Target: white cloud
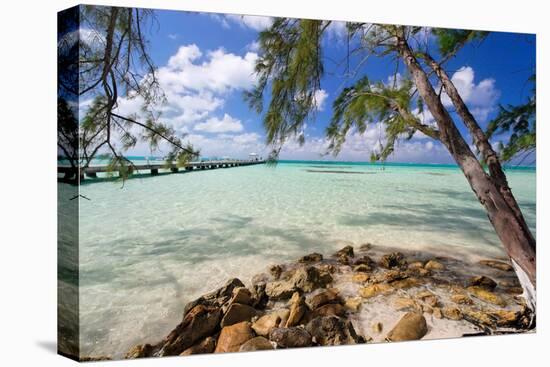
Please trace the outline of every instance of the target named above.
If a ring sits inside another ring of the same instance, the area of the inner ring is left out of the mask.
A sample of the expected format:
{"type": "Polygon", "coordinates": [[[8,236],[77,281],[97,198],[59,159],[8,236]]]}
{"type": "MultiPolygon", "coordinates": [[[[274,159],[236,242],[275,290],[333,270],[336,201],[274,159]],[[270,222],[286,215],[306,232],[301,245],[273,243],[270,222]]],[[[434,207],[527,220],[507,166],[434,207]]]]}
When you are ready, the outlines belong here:
{"type": "Polygon", "coordinates": [[[332,21],[329,25],[326,30],[326,34],[328,35],[329,39],[335,39],[339,40],[346,39],[348,36],[347,23],[343,21],[332,21]]]}
{"type": "Polygon", "coordinates": [[[324,104],[329,94],[324,90],[320,89],[315,92],[314,96],[314,100],[315,104],[317,110],[322,111],[324,108],[324,104]]]}
{"type": "Polygon", "coordinates": [[[223,118],[221,119],[214,117],[209,118],[207,121],[195,125],[194,130],[213,133],[239,132],[243,130],[243,126],[239,120],[234,118],[227,114],[224,114],[223,118]]]}
{"type": "Polygon", "coordinates": [[[221,19],[227,21],[228,20],[235,23],[239,24],[241,27],[250,28],[257,31],[261,31],[269,27],[273,24],[273,18],[264,16],[237,15],[226,15],[221,19]]]}
{"type": "Polygon", "coordinates": [[[167,37],[172,40],[176,40],[178,38],[178,34],[168,34],[167,37]]]}
{"type": "Polygon", "coordinates": [[[260,42],[256,40],[254,41],[253,41],[246,46],[246,49],[252,52],[258,53],[260,50],[260,42]]]}

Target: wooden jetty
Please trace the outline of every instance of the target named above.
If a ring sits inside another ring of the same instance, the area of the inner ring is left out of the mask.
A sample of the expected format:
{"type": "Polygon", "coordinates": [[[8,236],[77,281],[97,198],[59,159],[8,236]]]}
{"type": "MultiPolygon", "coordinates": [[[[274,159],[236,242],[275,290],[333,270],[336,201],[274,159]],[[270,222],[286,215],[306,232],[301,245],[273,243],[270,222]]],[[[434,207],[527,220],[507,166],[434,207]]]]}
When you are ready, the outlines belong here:
{"type": "MultiPolygon", "coordinates": [[[[174,164],[169,166],[165,162],[159,163],[135,164],[132,167],[134,173],[140,173],[147,170],[152,175],[158,175],[160,170],[164,170],[168,173],[176,173],[182,170],[186,171],[201,170],[209,170],[221,168],[228,168],[261,164],[265,164],[266,160],[222,160],[218,161],[204,161],[190,162],[180,167],[174,164]]],[[[93,178],[98,178],[97,173],[105,173],[109,171],[107,164],[99,166],[91,166],[81,169],[80,170],[80,180],[84,180],[84,177],[93,178]]],[[[63,180],[70,180],[76,178],[75,169],[69,166],[58,166],[58,174],[64,174],[63,180]]]]}

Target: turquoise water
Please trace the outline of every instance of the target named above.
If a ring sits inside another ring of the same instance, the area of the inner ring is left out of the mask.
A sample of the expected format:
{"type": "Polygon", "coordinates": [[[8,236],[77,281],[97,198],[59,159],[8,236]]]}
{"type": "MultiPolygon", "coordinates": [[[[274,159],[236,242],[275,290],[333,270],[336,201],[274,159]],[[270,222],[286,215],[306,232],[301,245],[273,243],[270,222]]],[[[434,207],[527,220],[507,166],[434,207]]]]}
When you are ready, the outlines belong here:
{"type": "MultiPolygon", "coordinates": [[[[184,304],[197,296],[218,286],[230,277],[240,277],[246,284],[254,274],[264,271],[269,264],[290,261],[312,250],[329,254],[348,242],[358,244],[370,242],[376,245],[415,249],[462,258],[470,261],[489,256],[503,256],[502,248],[482,208],[473,195],[462,173],[455,166],[372,164],[318,162],[282,162],[274,168],[262,165],[138,178],[127,181],[122,189],[120,182],[96,182],[82,185],[81,194],[89,198],[80,202],[80,310],[82,354],[118,356],[136,343],[154,342],[168,333],[181,318],[184,304]]],[[[535,193],[536,175],[533,169],[507,170],[511,186],[533,231],[535,231],[535,193]]]]}

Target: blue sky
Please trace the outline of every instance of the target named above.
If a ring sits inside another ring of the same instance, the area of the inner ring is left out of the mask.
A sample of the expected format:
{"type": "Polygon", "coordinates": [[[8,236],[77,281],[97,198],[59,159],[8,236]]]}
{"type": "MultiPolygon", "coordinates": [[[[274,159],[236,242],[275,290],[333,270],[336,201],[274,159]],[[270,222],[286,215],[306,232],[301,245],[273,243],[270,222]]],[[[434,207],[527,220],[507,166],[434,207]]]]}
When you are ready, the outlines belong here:
{"type": "MultiPolygon", "coordinates": [[[[242,93],[254,84],[253,65],[258,56],[257,33],[271,24],[271,18],[259,17],[195,13],[176,11],[156,11],[157,23],[148,30],[151,57],[159,68],[158,75],[167,97],[167,104],[161,108],[163,120],[181,133],[187,133],[190,141],[200,148],[204,156],[228,156],[242,158],[252,152],[267,155],[261,116],[250,110],[243,100],[242,93]]],[[[530,86],[525,82],[533,70],[535,59],[535,35],[492,33],[480,44],[467,46],[446,66],[462,95],[480,123],[484,127],[495,114],[498,104],[513,104],[523,102],[530,92],[530,86]]],[[[287,143],[280,156],[284,159],[328,159],[368,161],[371,153],[384,138],[383,128],[374,123],[363,136],[355,132],[350,134],[339,157],[321,156],[326,147],[324,130],[331,116],[331,105],[343,86],[351,83],[341,75],[345,70],[334,63],[344,60],[347,48],[344,23],[333,23],[323,41],[326,73],[321,83],[322,91],[317,95],[318,107],[314,120],[307,123],[305,145],[300,147],[295,141],[287,143]]],[[[440,144],[419,134],[411,140],[401,142],[388,161],[433,163],[451,163],[451,158],[440,144]]],[[[361,69],[357,77],[367,74],[371,80],[387,81],[394,70],[394,64],[385,59],[372,58],[361,69]]],[[[120,111],[133,114],[139,110],[139,101],[120,99],[120,111]]],[[[151,154],[143,143],[128,154],[136,155],[151,154]]],[[[471,141],[458,119],[454,118],[463,134],[471,141]]],[[[428,113],[421,117],[428,123],[433,122],[428,113]]],[[[162,156],[162,151],[153,154],[162,156]]],[[[508,138],[500,137],[495,141],[508,138]]]]}

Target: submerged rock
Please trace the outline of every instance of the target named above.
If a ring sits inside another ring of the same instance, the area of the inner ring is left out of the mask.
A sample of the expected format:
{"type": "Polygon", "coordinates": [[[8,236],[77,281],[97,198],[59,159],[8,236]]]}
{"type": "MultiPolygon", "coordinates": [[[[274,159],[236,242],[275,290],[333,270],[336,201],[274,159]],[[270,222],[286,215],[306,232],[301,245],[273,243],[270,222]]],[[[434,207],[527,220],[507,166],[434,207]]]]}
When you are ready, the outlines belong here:
{"type": "Polygon", "coordinates": [[[379,265],[387,269],[401,268],[405,268],[407,265],[407,261],[405,260],[405,256],[400,252],[392,252],[394,253],[387,254],[383,256],[380,260],[379,265]]]}
{"type": "Polygon", "coordinates": [[[399,341],[416,340],[420,339],[425,336],[428,331],[426,320],[422,314],[415,312],[409,312],[402,317],[391,331],[387,334],[386,339],[389,341],[399,341]]]}
{"type": "Polygon", "coordinates": [[[325,317],[316,317],[307,324],[306,329],[311,335],[316,343],[326,346],[327,345],[335,345],[356,344],[361,342],[362,340],[355,331],[351,322],[336,316],[327,316],[325,317]]]}
{"type": "Polygon", "coordinates": [[[262,336],[258,336],[253,338],[242,344],[239,350],[241,352],[257,351],[264,350],[270,350],[274,349],[274,347],[269,340],[262,336]]]}
{"type": "Polygon", "coordinates": [[[216,347],[216,339],[212,337],[207,337],[200,342],[192,346],[181,353],[180,356],[191,355],[198,354],[213,353],[216,347]]]}
{"type": "Polygon", "coordinates": [[[246,321],[229,326],[223,328],[218,339],[216,348],[214,353],[234,352],[239,351],[240,347],[249,340],[255,336],[253,331],[251,327],[251,323],[246,321]]]}
{"type": "Polygon", "coordinates": [[[477,286],[485,289],[491,291],[495,289],[497,285],[497,283],[492,279],[488,277],[484,276],[476,276],[471,278],[470,278],[469,282],[470,286],[477,286]]]}
{"type": "Polygon", "coordinates": [[[307,347],[312,345],[312,338],[310,334],[302,327],[292,327],[288,328],[276,328],[272,329],[269,335],[269,339],[277,344],[278,347],[283,348],[294,348],[307,347]]]}
{"type": "Polygon", "coordinates": [[[183,320],[165,339],[162,343],[162,347],[159,353],[160,356],[171,356],[178,355],[198,341],[213,334],[218,327],[221,317],[221,312],[220,308],[211,306],[198,305],[191,309],[185,316],[183,320]]]}
{"type": "Polygon", "coordinates": [[[481,260],[479,263],[483,265],[488,266],[492,268],[504,271],[512,271],[513,267],[508,263],[502,262],[503,261],[491,260],[481,260]]]}

